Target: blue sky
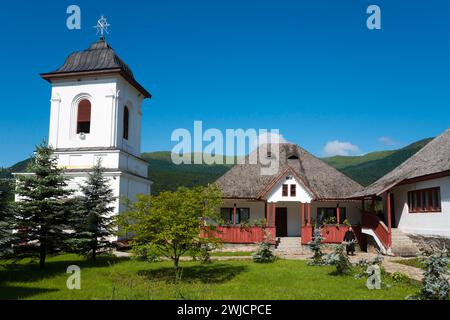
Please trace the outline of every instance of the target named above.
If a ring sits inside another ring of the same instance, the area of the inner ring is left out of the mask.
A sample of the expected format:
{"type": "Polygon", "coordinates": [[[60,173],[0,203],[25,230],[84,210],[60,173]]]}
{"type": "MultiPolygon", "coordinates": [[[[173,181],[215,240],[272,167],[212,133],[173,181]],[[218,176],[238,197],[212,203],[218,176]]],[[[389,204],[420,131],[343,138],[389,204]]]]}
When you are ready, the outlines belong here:
{"type": "Polygon", "coordinates": [[[349,145],[334,144],[330,150],[339,150],[349,146],[348,152],[358,154],[382,149],[399,147],[423,138],[437,135],[450,126],[450,2],[443,0],[391,0],[387,1],[343,0],[275,0],[109,1],[77,1],[10,1],[1,3],[0,15],[2,76],[0,80],[2,95],[0,126],[0,166],[8,166],[29,156],[35,145],[48,135],[50,87],[38,74],[58,68],[71,52],[84,49],[97,39],[93,26],[100,14],[105,14],[112,26],[108,41],[122,59],[131,66],[138,80],[153,93],[154,98],[145,102],[143,124],[143,151],[169,150],[175,145],[170,140],[172,130],[179,128],[193,129],[193,120],[202,120],[204,128],[256,128],[279,129],[287,140],[297,143],[316,155],[323,156],[327,142],[338,141],[349,145]],[[80,5],[82,12],[82,31],[69,31],[66,27],[66,7],[71,4],[80,5]],[[366,28],[366,8],[371,4],[380,5],[382,12],[382,31],[371,31],[366,28]]]}

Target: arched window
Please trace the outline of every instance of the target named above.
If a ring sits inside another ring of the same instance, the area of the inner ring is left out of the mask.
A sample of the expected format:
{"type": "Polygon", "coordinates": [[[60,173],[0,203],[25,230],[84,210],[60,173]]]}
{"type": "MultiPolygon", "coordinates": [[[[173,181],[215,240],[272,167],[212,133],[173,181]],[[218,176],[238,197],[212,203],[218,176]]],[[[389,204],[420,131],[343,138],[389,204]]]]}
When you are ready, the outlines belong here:
{"type": "Polygon", "coordinates": [[[129,139],[129,111],[128,107],[125,106],[124,110],[123,121],[123,138],[127,140],[129,139]]]}
{"type": "Polygon", "coordinates": [[[77,116],[77,134],[83,133],[88,134],[90,133],[91,115],[91,104],[89,100],[83,99],[85,100],[80,101],[78,105],[77,116]]]}

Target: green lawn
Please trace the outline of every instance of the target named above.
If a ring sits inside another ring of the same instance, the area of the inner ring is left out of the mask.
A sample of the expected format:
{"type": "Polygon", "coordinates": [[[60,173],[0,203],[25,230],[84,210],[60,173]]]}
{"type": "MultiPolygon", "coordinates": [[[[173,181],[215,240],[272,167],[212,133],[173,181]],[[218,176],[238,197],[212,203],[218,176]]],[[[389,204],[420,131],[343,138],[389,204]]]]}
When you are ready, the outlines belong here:
{"type": "Polygon", "coordinates": [[[173,270],[170,262],[149,263],[117,258],[102,258],[93,265],[74,255],[64,255],[48,259],[47,271],[40,271],[35,263],[22,262],[17,265],[0,265],[0,299],[218,299],[222,300],[231,299],[402,299],[418,291],[418,284],[412,282],[394,283],[390,277],[384,276],[383,281],[392,287],[371,291],[366,288],[364,279],[356,279],[352,276],[336,276],[331,274],[334,269],[330,267],[310,267],[303,261],[280,260],[275,263],[263,265],[244,260],[215,262],[209,265],[202,265],[197,262],[182,262],[183,274],[181,284],[173,284],[173,270]],[[65,287],[68,275],[64,272],[69,265],[80,265],[82,272],[81,290],[70,291],[65,287]]]}
{"type": "Polygon", "coordinates": [[[412,258],[410,259],[406,259],[394,261],[395,262],[401,264],[418,268],[422,269],[423,268],[423,264],[421,262],[418,258],[412,258]]]}
{"type": "MultiPolygon", "coordinates": [[[[421,268],[425,268],[424,267],[423,263],[418,259],[420,258],[410,258],[412,259],[408,259],[398,260],[394,262],[401,264],[418,268],[423,269],[421,268]]],[[[450,268],[450,263],[449,266],[448,264],[449,268],[450,268]]]]}

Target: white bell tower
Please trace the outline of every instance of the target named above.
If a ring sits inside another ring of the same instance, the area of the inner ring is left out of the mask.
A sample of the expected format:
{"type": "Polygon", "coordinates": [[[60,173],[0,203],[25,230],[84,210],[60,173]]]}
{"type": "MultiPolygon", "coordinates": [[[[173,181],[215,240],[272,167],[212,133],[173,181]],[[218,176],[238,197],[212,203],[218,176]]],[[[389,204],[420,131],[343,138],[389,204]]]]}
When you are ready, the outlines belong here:
{"type": "Polygon", "coordinates": [[[149,194],[151,190],[151,183],[148,178],[148,163],[140,158],[141,143],[142,104],[144,99],[151,98],[151,94],[136,81],[131,70],[115,53],[102,36],[99,41],[95,42],[86,50],[72,53],[61,67],[53,72],[40,75],[52,85],[49,145],[55,148],[60,166],[66,168],[67,175],[71,176],[70,187],[76,190],[100,158],[117,196],[115,215],[123,210],[123,198],[134,199],[137,194],[149,194]]]}

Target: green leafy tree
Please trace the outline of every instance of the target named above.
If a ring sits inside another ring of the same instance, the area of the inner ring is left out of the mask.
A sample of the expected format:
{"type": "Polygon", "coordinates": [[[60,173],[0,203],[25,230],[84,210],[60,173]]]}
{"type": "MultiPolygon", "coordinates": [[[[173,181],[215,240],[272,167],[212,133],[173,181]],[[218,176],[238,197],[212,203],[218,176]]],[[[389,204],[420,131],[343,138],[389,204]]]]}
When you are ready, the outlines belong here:
{"type": "Polygon", "coordinates": [[[76,210],[74,210],[71,219],[75,234],[66,242],[71,250],[79,254],[89,256],[94,262],[98,253],[114,247],[114,243],[110,240],[116,233],[114,221],[112,215],[114,208],[113,204],[116,199],[110,186],[108,180],[104,175],[104,169],[99,161],[93,168],[93,172],[89,174],[86,182],[80,186],[81,196],[76,199],[76,210]]]}
{"type": "Polygon", "coordinates": [[[133,238],[129,245],[135,247],[153,245],[161,255],[172,260],[177,277],[180,270],[179,265],[180,257],[189,252],[198,250],[200,246],[217,240],[214,236],[214,226],[207,223],[217,221],[219,217],[219,208],[222,202],[220,189],[211,185],[206,187],[197,187],[192,189],[180,188],[174,192],[163,192],[156,196],[139,195],[138,200],[131,205],[128,211],[119,217],[119,224],[122,234],[132,233],[133,238]]]}
{"type": "Polygon", "coordinates": [[[15,253],[17,255],[23,255],[38,256],[41,270],[45,268],[45,261],[48,254],[60,251],[63,243],[67,236],[66,230],[71,229],[68,225],[68,214],[70,210],[69,199],[71,192],[67,187],[67,179],[63,174],[63,169],[59,168],[57,164],[57,159],[53,156],[54,150],[43,143],[36,147],[35,155],[27,168],[27,174],[22,174],[17,176],[16,191],[21,200],[14,205],[15,230],[18,230],[17,235],[19,243],[27,244],[15,253]]]}

